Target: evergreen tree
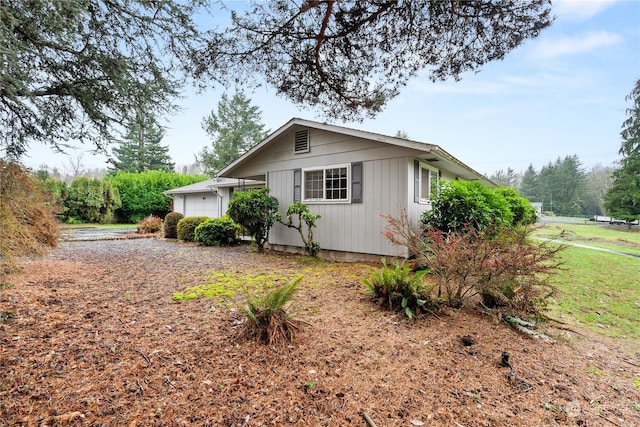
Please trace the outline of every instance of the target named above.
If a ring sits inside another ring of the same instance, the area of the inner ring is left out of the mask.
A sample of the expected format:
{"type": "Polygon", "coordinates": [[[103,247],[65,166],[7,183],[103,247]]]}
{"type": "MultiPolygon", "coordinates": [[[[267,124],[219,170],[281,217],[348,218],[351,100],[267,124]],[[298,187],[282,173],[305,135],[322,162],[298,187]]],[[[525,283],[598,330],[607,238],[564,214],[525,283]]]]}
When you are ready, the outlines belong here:
{"type": "Polygon", "coordinates": [[[534,168],[532,164],[530,164],[524,173],[520,185],[519,193],[524,197],[533,202],[538,202],[542,200],[538,173],[534,168]]]}
{"type": "Polygon", "coordinates": [[[638,79],[633,90],[625,99],[632,102],[632,107],[627,110],[628,118],[623,122],[621,136],[623,140],[620,150],[620,154],[625,155],[629,155],[640,150],[640,79],[638,79]]]}
{"type": "Polygon", "coordinates": [[[246,151],[266,137],[268,133],[261,122],[261,113],[258,107],[251,105],[251,101],[241,92],[237,92],[230,100],[224,93],[217,107],[217,113],[213,111],[202,122],[202,127],[212,139],[212,149],[205,147],[200,153],[198,161],[206,174],[213,176],[220,170],[235,160],[246,151]]]}
{"type": "Polygon", "coordinates": [[[629,222],[640,219],[640,150],[636,150],[626,157],[622,159],[620,168],[614,171],[613,176],[614,181],[605,198],[605,208],[607,215],[617,219],[624,220],[629,222]]]}
{"type": "Polygon", "coordinates": [[[640,218],[640,80],[638,80],[632,92],[626,99],[632,101],[633,105],[627,111],[628,118],[623,122],[623,129],[621,133],[622,141],[620,152],[624,156],[620,163],[621,167],[613,172],[614,181],[605,198],[605,207],[608,215],[620,220],[632,221],[640,218]]]}
{"type": "Polygon", "coordinates": [[[100,150],[112,141],[118,125],[134,114],[140,102],[144,101],[155,115],[163,115],[175,109],[175,97],[179,94],[184,78],[182,72],[196,47],[203,43],[203,34],[191,19],[204,2],[188,1],[181,2],[136,0],[122,1],[93,0],[55,1],[46,0],[4,1],[0,2],[0,59],[2,80],[0,92],[0,148],[9,157],[18,158],[26,152],[30,142],[39,142],[63,149],[67,140],[91,140],[100,150]]]}
{"type": "Polygon", "coordinates": [[[168,146],[162,146],[161,141],[164,135],[163,129],[152,120],[144,116],[144,113],[138,113],[136,119],[129,124],[123,140],[118,147],[113,148],[115,159],[108,160],[113,166],[111,172],[121,171],[132,172],[143,172],[149,170],[159,170],[171,172],[174,170],[174,165],[168,153],[168,146]]]}
{"type": "Polygon", "coordinates": [[[497,171],[488,178],[500,186],[508,187],[516,189],[518,181],[518,176],[512,168],[508,167],[506,171],[502,170],[497,171]]]}

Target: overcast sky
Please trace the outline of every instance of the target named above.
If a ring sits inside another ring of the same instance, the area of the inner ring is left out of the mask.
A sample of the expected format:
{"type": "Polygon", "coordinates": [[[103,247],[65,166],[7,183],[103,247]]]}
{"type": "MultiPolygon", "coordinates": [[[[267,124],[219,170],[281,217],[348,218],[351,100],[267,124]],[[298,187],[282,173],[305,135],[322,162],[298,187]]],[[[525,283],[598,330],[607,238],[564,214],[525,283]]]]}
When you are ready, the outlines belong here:
{"type": "MultiPolygon", "coordinates": [[[[630,103],[624,100],[640,77],[640,1],[565,1],[553,1],[554,24],[535,39],[508,54],[505,60],[485,65],[479,73],[466,73],[460,82],[431,83],[425,76],[417,76],[375,119],[358,122],[336,124],[393,136],[399,130],[406,132],[411,139],[438,145],[479,172],[489,175],[500,169],[512,168],[521,173],[531,164],[538,170],[548,162],[567,155],[577,155],[587,169],[597,164],[609,166],[619,159],[620,129],[630,103]]],[[[163,141],[177,166],[192,164],[196,153],[211,143],[201,127],[201,119],[217,107],[222,88],[201,93],[187,92],[181,103],[184,110],[166,121],[167,133],[163,141]]],[[[276,97],[273,90],[262,88],[247,94],[260,109],[266,128],[274,131],[293,117],[326,121],[314,111],[299,109],[287,100],[276,97]]],[[[34,168],[44,164],[66,170],[69,158],[40,145],[33,145],[23,163],[34,168]]],[[[73,159],[81,154],[84,166],[90,168],[106,168],[105,157],[91,154],[89,146],[79,146],[76,152],[69,153],[73,159]]]]}

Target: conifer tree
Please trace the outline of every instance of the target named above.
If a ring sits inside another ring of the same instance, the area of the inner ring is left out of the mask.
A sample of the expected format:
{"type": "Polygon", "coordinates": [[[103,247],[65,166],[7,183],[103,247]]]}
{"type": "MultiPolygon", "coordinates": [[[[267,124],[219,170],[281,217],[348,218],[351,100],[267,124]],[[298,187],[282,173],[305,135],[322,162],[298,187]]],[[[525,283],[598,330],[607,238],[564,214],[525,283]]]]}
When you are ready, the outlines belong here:
{"type": "Polygon", "coordinates": [[[138,113],[136,119],[130,123],[123,140],[118,147],[113,148],[114,158],[108,161],[114,166],[110,171],[142,172],[149,170],[160,170],[172,172],[175,166],[168,153],[168,146],[161,145],[161,141],[164,135],[163,129],[152,119],[145,117],[144,113],[138,113]]]}

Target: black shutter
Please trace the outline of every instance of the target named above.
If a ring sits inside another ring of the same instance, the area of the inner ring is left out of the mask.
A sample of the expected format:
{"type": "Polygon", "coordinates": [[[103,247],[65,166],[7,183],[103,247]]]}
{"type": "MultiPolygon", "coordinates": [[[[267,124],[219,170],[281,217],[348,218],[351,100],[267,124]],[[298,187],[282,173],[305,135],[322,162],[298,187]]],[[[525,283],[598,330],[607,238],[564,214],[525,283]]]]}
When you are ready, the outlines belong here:
{"type": "Polygon", "coordinates": [[[415,203],[419,203],[420,199],[420,163],[418,160],[414,160],[414,201],[415,203]]]}
{"type": "Polygon", "coordinates": [[[294,170],[293,171],[293,199],[295,203],[295,201],[299,201],[302,199],[301,196],[301,189],[302,173],[301,169],[296,169],[294,170]]]}
{"type": "Polygon", "coordinates": [[[362,181],[362,172],[363,166],[362,162],[355,162],[351,164],[351,203],[362,203],[363,192],[362,181]]]}

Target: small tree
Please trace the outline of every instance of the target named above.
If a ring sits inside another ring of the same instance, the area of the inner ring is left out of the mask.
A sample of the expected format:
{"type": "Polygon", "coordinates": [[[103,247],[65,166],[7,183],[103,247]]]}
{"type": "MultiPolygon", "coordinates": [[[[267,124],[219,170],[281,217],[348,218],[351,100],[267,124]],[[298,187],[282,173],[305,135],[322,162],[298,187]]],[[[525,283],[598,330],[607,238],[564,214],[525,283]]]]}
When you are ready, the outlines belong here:
{"type": "Polygon", "coordinates": [[[286,213],[287,221],[283,221],[280,217],[277,221],[290,228],[296,229],[300,235],[303,242],[305,250],[309,256],[316,257],[320,249],[320,244],[313,241],[313,230],[316,226],[316,221],[322,216],[319,214],[311,214],[307,205],[300,201],[296,201],[287,208],[286,213]],[[296,214],[298,218],[296,226],[293,218],[296,214]],[[306,227],[306,237],[303,229],[303,222],[306,227]]]}
{"type": "Polygon", "coordinates": [[[270,229],[278,218],[278,199],[269,195],[269,188],[263,188],[259,189],[254,189],[243,192],[235,192],[232,199],[229,203],[227,214],[238,224],[246,230],[255,242],[260,252],[264,251],[264,245],[268,240],[268,234],[270,229]]]}

